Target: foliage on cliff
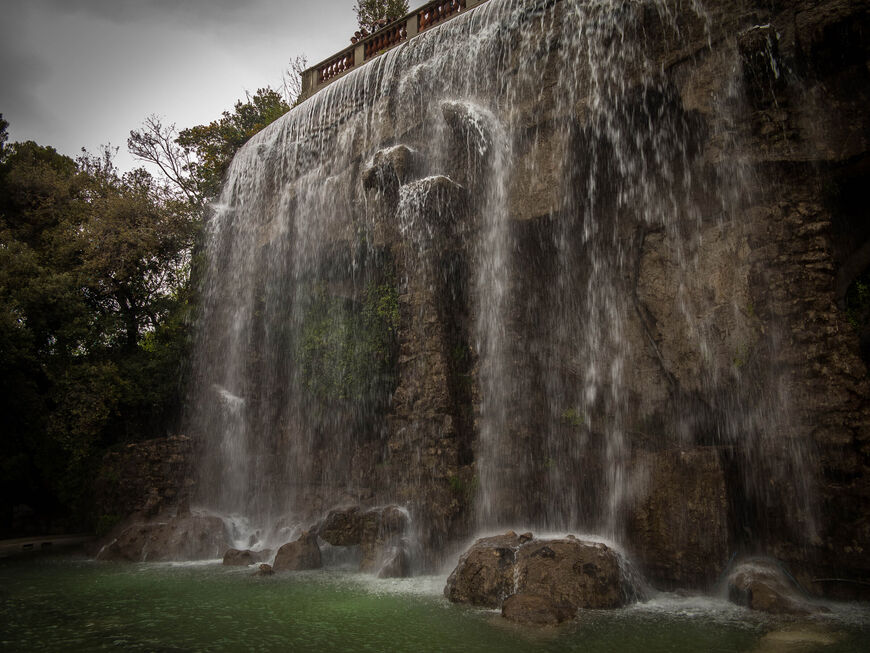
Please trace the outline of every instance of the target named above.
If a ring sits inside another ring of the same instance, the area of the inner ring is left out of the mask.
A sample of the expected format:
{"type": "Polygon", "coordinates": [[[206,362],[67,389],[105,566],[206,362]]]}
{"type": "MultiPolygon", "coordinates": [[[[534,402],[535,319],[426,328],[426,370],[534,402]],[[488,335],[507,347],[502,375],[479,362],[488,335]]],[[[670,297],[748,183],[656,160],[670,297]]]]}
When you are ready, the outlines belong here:
{"type": "Polygon", "coordinates": [[[396,383],[395,370],[397,351],[397,336],[399,320],[397,291],[394,283],[389,278],[379,283],[372,281],[365,288],[360,302],[331,294],[325,286],[314,288],[303,320],[301,340],[297,354],[305,386],[314,398],[325,403],[340,401],[359,406],[374,407],[391,395],[396,383]]]}

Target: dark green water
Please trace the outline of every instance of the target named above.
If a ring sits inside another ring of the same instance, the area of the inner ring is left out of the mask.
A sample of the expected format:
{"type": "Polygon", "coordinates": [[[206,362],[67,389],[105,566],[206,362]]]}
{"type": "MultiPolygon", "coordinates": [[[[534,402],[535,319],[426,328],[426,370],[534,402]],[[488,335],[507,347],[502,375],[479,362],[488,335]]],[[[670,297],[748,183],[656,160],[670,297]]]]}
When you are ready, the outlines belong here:
{"type": "Polygon", "coordinates": [[[641,652],[823,651],[832,653],[870,650],[870,615],[865,608],[843,605],[820,621],[771,620],[714,600],[663,598],[620,611],[583,613],[576,622],[557,628],[533,630],[507,624],[495,613],[450,604],[440,596],[444,578],[381,581],[341,572],[315,572],[256,577],[246,568],[226,568],[218,564],[112,564],[81,560],[41,558],[0,562],[0,649],[7,651],[85,651],[107,649],[154,651],[458,651],[527,651],[641,652]]]}

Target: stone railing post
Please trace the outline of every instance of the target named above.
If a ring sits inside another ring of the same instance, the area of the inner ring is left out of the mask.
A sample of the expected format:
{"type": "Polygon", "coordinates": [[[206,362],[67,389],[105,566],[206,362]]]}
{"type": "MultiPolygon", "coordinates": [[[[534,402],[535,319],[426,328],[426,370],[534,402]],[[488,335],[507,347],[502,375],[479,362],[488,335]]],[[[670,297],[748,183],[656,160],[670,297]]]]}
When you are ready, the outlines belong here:
{"type": "Polygon", "coordinates": [[[419,18],[417,13],[415,12],[407,18],[406,29],[407,38],[409,39],[418,34],[418,22],[419,18]]]}
{"type": "Polygon", "coordinates": [[[305,71],[302,76],[302,97],[306,98],[315,92],[318,82],[317,75],[318,77],[318,72],[316,68],[312,68],[305,71]]]}
{"type": "Polygon", "coordinates": [[[359,42],[354,49],[354,67],[358,67],[362,65],[365,61],[365,48],[363,42],[359,42]]]}

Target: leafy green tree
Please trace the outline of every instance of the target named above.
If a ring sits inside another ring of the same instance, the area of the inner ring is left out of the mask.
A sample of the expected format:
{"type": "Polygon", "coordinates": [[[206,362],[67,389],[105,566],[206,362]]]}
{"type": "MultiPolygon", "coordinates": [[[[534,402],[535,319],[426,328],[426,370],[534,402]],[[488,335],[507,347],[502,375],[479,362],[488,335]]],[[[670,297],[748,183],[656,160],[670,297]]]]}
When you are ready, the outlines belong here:
{"type": "Polygon", "coordinates": [[[382,21],[387,22],[391,22],[397,20],[407,14],[409,9],[408,4],[406,0],[358,0],[354,7],[358,22],[360,27],[370,32],[376,31],[382,21]]]}
{"type": "Polygon", "coordinates": [[[5,417],[0,452],[0,533],[11,526],[13,506],[28,503],[40,514],[64,514],[79,520],[87,517],[89,470],[107,446],[120,441],[145,438],[169,427],[178,404],[180,370],[187,348],[186,315],[189,310],[190,251],[199,223],[189,204],[168,196],[143,169],[122,176],[113,165],[110,152],[73,160],[29,141],[6,146],[0,165],[0,409],[5,417]]]}

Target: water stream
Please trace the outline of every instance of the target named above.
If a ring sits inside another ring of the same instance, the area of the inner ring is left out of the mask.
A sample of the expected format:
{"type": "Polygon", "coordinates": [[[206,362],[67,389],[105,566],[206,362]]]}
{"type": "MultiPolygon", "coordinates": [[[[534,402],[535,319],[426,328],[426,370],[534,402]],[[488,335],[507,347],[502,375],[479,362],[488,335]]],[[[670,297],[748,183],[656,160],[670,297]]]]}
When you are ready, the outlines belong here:
{"type": "MultiPolygon", "coordinates": [[[[747,168],[737,156],[711,171],[698,143],[726,125],[739,96],[717,98],[713,119],[686,109],[662,69],[661,52],[683,39],[683,30],[705,31],[708,20],[701,2],[598,0],[493,0],[390,51],[323,89],[251,140],[237,155],[207,231],[205,275],[189,424],[205,441],[197,502],[260,533],[306,524],[337,505],[409,504],[421,530],[450,530],[452,522],[432,516],[450,490],[466,497],[471,531],[509,527],[594,531],[618,540],[624,530],[626,505],[645,491],[644,474],[632,468],[632,454],[659,431],[658,448],[703,445],[738,449],[740,496],[769,492],[769,477],[804,478],[805,445],[787,437],[787,396],[774,370],[751,370],[741,362],[758,341],[738,268],[708,258],[705,244],[719,237],[726,253],[740,248],[739,213],[747,168]],[[638,283],[643,266],[667,269],[656,285],[638,283]],[[664,316],[672,332],[655,339],[654,320],[664,316]],[[653,315],[644,307],[657,298],[664,314],[653,315]],[[447,390],[431,389],[445,369],[447,390]]],[[[812,516],[810,488],[762,498],[805,536],[812,516]]],[[[766,335],[763,345],[774,358],[775,337],[766,335]]]]}

